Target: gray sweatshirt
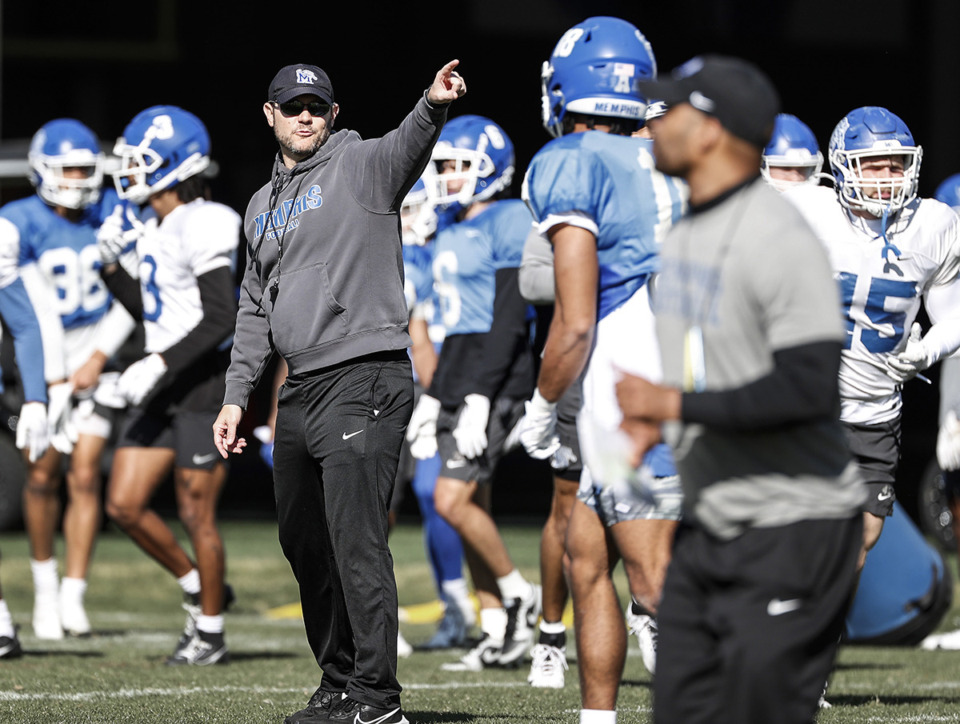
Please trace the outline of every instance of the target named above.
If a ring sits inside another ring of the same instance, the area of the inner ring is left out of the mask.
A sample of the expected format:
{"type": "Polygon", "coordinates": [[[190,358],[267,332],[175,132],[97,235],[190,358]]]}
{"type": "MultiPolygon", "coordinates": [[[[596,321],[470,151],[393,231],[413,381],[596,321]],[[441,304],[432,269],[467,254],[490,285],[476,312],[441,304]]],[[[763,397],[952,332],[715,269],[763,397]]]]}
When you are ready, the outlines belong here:
{"type": "Polygon", "coordinates": [[[405,195],[423,171],[445,120],[447,105],[433,107],[423,96],[398,128],[378,139],[362,140],[355,131],[339,130],[310,158],[287,170],[278,154],[271,181],[253,195],[243,220],[248,260],[240,291],[239,308],[224,402],[244,407],[275,350],[286,360],[291,376],[327,367],[361,356],[409,347],[398,210],[405,195]]]}

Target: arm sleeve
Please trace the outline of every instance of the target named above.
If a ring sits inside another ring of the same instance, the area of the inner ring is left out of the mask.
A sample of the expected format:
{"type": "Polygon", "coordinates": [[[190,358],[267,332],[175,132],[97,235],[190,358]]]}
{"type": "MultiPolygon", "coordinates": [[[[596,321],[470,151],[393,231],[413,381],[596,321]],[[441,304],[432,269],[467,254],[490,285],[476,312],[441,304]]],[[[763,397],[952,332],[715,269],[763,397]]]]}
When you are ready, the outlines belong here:
{"type": "Polygon", "coordinates": [[[520,293],[526,301],[535,305],[545,305],[554,303],[555,293],[555,284],[553,260],[553,250],[549,240],[540,234],[537,227],[533,224],[525,242],[518,278],[520,293]]]}
{"type": "Polygon", "coordinates": [[[114,356],[136,327],[136,322],[126,308],[115,299],[105,317],[104,323],[101,327],[100,337],[97,342],[97,349],[105,355],[108,359],[114,356]]]}
{"type": "Polygon", "coordinates": [[[67,375],[64,342],[64,332],[61,319],[56,307],[56,292],[33,262],[21,267],[20,273],[23,284],[39,323],[43,342],[44,371],[47,382],[54,382],[66,379],[67,375]]]}
{"type": "Polygon", "coordinates": [[[14,350],[23,385],[24,397],[27,402],[37,401],[47,403],[43,344],[39,322],[22,281],[18,279],[0,288],[0,311],[14,339],[14,350]]]}
{"type": "Polygon", "coordinates": [[[229,267],[219,266],[197,278],[203,315],[200,321],[186,336],[162,353],[170,374],[175,375],[186,369],[202,355],[219,346],[233,331],[236,319],[236,307],[233,277],[229,267]]]}
{"type": "Polygon", "coordinates": [[[935,354],[935,361],[955,353],[960,347],[960,277],[956,277],[950,284],[932,286],[927,292],[924,298],[925,307],[932,324],[923,339],[924,345],[935,354]]]}
{"type": "Polygon", "coordinates": [[[115,265],[112,271],[108,273],[102,270],[101,275],[108,289],[130,314],[136,320],[142,319],[143,311],[143,300],[139,281],[131,276],[122,265],[115,265]]]}
{"type": "Polygon", "coordinates": [[[839,408],[838,377],[841,347],[839,342],[828,341],[807,344],[774,352],[774,370],[767,375],[738,388],[696,393],[688,392],[682,393],[681,416],[684,422],[697,423],[743,432],[797,424],[836,415],[839,408]]]}
{"type": "Polygon", "coordinates": [[[467,359],[463,372],[465,379],[473,381],[471,391],[493,399],[501,388],[527,338],[526,317],[526,302],[520,294],[517,278],[519,270],[515,267],[496,270],[496,285],[493,315],[490,331],[478,335],[481,354],[467,359]]]}
{"type": "Polygon", "coordinates": [[[271,359],[274,351],[269,324],[262,306],[263,291],[255,264],[247,264],[241,287],[233,345],[231,351],[231,362],[226,375],[226,388],[224,404],[234,404],[246,409],[249,397],[271,359]]]}

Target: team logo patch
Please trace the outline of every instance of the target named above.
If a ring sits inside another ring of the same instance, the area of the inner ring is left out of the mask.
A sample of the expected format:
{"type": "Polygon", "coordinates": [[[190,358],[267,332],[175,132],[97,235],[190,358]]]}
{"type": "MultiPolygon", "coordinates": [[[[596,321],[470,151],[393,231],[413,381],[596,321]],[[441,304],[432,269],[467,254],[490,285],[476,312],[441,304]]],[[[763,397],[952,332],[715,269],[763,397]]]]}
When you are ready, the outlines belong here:
{"type": "Polygon", "coordinates": [[[296,72],[297,76],[297,84],[312,84],[319,79],[314,72],[308,69],[302,69],[298,68],[296,72]]]}

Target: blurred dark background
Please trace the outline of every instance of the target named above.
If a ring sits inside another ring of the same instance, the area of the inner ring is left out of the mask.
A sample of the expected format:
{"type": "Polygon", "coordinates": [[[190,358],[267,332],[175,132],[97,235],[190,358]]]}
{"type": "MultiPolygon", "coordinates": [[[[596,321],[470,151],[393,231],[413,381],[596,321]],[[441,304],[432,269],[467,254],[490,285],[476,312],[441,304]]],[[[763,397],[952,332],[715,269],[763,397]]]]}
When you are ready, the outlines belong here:
{"type": "MultiPolygon", "coordinates": [[[[154,104],[177,104],[197,114],[209,127],[219,174],[213,181],[214,197],[242,213],[251,194],[267,180],[276,146],[260,110],[273,74],[283,65],[300,62],[317,63],[330,74],[341,109],[337,124],[374,138],[396,126],[447,59],[458,58],[470,92],[454,106],[453,114],[476,113],[494,118],[515,141],[518,178],[547,137],[540,124],[540,67],[565,29],[591,15],[615,15],[635,23],[652,43],[662,74],[698,53],[720,52],[752,59],[771,75],[781,92],[783,109],[810,124],[825,151],[833,125],[849,111],[863,105],[883,105],[902,117],[925,150],[920,193],[930,196],[941,180],[960,169],[960,103],[955,76],[960,64],[960,46],[954,36],[960,25],[960,4],[953,0],[685,0],[651,3],[592,0],[459,0],[447,3],[242,3],[171,0],[102,0],[92,3],[0,1],[0,165],[0,204],[33,192],[24,178],[10,175],[11,164],[25,159],[29,138],[45,121],[66,116],[78,118],[100,135],[106,152],[134,114],[154,104]]],[[[916,483],[933,454],[936,431],[937,386],[911,382],[905,391],[904,448],[898,491],[905,507],[914,513],[916,483]]],[[[546,517],[550,474],[520,456],[511,456],[502,473],[522,483],[495,497],[495,512],[546,517]]],[[[223,504],[225,514],[273,513],[269,471],[253,453],[234,463],[223,504]]],[[[266,397],[260,393],[245,421],[251,428],[265,417],[266,397]]],[[[416,514],[412,494],[404,510],[416,514]]]]}

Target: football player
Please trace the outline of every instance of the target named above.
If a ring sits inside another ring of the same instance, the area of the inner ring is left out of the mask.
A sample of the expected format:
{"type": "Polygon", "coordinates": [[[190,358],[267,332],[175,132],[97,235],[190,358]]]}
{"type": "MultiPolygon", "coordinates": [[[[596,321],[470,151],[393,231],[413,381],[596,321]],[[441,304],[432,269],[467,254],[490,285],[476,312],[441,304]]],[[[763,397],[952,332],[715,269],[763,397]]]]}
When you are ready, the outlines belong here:
{"type": "Polygon", "coordinates": [[[525,176],[524,191],[541,233],[553,246],[556,287],[555,309],[545,347],[537,387],[520,424],[520,439],[530,456],[547,458],[560,448],[556,431],[557,403],[585,370],[577,428],[584,464],[579,490],[570,514],[566,538],[581,684],[581,722],[613,721],[626,648],[626,635],[621,608],[610,576],[619,558],[623,558],[633,598],[630,615],[649,669],[655,668],[656,611],[681,505],[680,488],[667,446],[657,445],[637,471],[610,467],[610,445],[622,440],[617,430],[621,418],[614,387],[620,369],[660,378],[659,358],[647,285],[657,268],[657,248],[664,234],[686,209],[685,185],[655,170],[650,140],[635,134],[643,121],[647,104],[637,82],[656,77],[656,64],[650,44],[635,26],[619,18],[592,17],[565,31],[542,70],[543,123],[554,139],[536,154],[525,176]]]}
{"type": "Polygon", "coordinates": [[[25,523],[30,543],[35,597],[33,615],[34,634],[40,639],[61,639],[65,632],[81,637],[92,631],[83,603],[87,584],[86,579],[101,518],[101,484],[100,459],[111,431],[112,412],[100,403],[109,383],[106,366],[135,327],[132,318],[113,298],[99,277],[100,259],[97,247],[96,231],[118,203],[113,190],[102,191],[104,157],[94,132],[75,119],[61,118],[45,123],[33,136],[28,154],[31,182],[36,188],[36,195],[9,203],[0,212],[0,244],[19,250],[20,274],[41,323],[54,443],[43,456],[29,462],[23,499],[25,523]],[[60,512],[61,465],[65,454],[71,457],[66,475],[67,501],[63,516],[66,561],[63,581],[59,580],[54,540],[60,512]]]}
{"type": "Polygon", "coordinates": [[[227,206],[208,200],[207,184],[202,174],[210,162],[210,140],[206,127],[196,116],[176,106],[153,106],[133,117],[114,149],[122,161],[113,178],[121,198],[150,209],[135,247],[139,263],[139,280],[133,279],[117,261],[122,241],[107,232],[100,235],[103,275],[111,290],[145,326],[145,357],[129,366],[118,381],[118,392],[130,404],[117,443],[107,494],[107,514],[150,556],[175,576],[184,593],[187,623],[168,664],[210,665],[229,661],[221,614],[233,594],[224,584],[225,548],[216,524],[216,506],[227,472],[209,432],[220,408],[237,305],[234,278],[241,217],[227,206]],[[173,470],[179,516],[193,547],[195,562],[182,548],[165,522],[148,507],[152,494],[173,470]]]}
{"type": "Polygon", "coordinates": [[[820,182],[823,159],[817,140],[811,129],[802,121],[794,115],[781,113],[776,118],[773,134],[761,157],[761,176],[776,189],[782,191],[798,184],[809,183],[815,185],[820,182]]]}
{"type": "Polygon", "coordinates": [[[481,670],[484,666],[513,664],[528,652],[539,610],[539,590],[518,572],[489,513],[490,485],[496,465],[503,455],[506,436],[518,419],[533,382],[533,359],[528,340],[527,306],[519,292],[517,277],[523,246],[532,221],[528,210],[519,199],[498,199],[509,189],[514,171],[514,145],[502,128],[489,118],[467,114],[450,120],[444,127],[432,154],[437,170],[437,204],[456,208],[457,221],[439,232],[434,241],[433,275],[446,334],[430,387],[417,404],[408,429],[408,438],[421,456],[437,448],[443,462],[433,495],[437,511],[461,536],[480,606],[480,624],[484,638],[458,662],[444,665],[449,670],[481,670]]]}
{"type": "Polygon", "coordinates": [[[784,192],[806,218],[827,250],[839,285],[847,334],[840,367],[841,418],[870,493],[864,515],[865,533],[859,566],[880,537],[885,517],[893,513],[894,483],[900,451],[901,388],[929,366],[960,348],[960,284],[956,283],[960,262],[960,218],[945,203],[916,196],[922,152],[903,120],[886,108],[869,106],[852,110],[836,126],[829,141],[828,158],[837,189],[804,185],[784,192]],[[916,318],[922,301],[932,324],[924,334],[916,318]]]}

